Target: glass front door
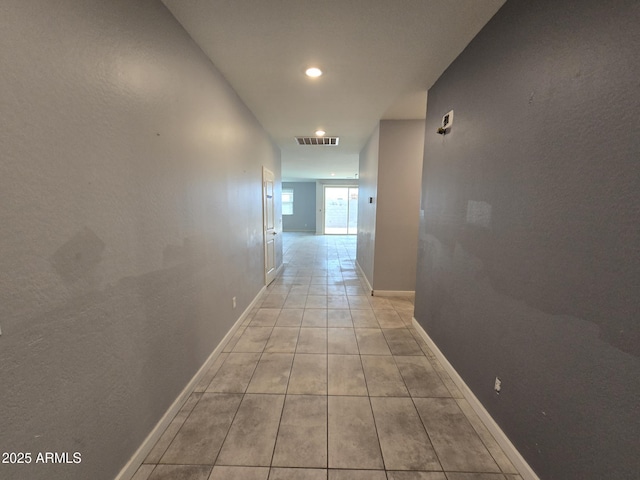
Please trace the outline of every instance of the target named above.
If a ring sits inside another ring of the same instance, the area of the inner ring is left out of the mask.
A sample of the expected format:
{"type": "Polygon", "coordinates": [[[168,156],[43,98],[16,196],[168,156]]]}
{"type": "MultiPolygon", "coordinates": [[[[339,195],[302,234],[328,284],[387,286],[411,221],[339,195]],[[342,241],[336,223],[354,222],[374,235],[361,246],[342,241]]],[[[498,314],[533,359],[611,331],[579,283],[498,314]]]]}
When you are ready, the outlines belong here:
{"type": "Polygon", "coordinates": [[[325,186],[324,191],[324,234],[357,234],[358,189],[358,187],[342,186],[325,186]]]}

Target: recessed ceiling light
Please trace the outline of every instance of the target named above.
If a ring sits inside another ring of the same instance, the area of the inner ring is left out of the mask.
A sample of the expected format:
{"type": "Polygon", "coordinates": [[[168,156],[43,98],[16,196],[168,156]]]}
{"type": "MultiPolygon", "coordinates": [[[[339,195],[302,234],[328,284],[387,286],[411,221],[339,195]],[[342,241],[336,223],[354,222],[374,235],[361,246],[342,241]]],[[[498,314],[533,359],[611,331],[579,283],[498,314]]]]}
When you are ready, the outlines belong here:
{"type": "Polygon", "coordinates": [[[305,72],[307,76],[312,77],[318,77],[322,75],[323,73],[319,68],[315,67],[310,67],[312,68],[308,68],[305,72]]]}
{"type": "Polygon", "coordinates": [[[325,131],[320,129],[315,132],[316,136],[320,136],[320,137],[325,135],[326,132],[325,131]]]}

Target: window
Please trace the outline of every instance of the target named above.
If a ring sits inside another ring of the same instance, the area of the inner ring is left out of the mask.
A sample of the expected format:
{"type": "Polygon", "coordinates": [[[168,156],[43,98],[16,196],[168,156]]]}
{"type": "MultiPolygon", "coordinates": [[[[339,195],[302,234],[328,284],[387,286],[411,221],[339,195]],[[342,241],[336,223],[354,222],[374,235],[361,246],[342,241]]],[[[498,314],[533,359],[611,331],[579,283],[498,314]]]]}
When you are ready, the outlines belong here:
{"type": "Polygon", "coordinates": [[[283,188],[282,193],[282,215],[293,215],[294,190],[287,188],[288,189],[283,188]]]}

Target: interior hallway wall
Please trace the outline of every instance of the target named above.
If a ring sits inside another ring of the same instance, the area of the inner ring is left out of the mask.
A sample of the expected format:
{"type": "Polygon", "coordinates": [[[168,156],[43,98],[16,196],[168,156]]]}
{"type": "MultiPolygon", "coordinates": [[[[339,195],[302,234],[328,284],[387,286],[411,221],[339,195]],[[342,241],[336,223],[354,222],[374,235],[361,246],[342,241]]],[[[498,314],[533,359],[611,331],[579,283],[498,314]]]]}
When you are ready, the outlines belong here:
{"type": "Polygon", "coordinates": [[[375,264],[373,290],[390,291],[415,291],[421,184],[425,122],[421,120],[381,120],[380,125],[380,136],[376,216],[375,264]]]}
{"type": "Polygon", "coordinates": [[[359,155],[359,188],[358,211],[357,262],[370,284],[373,285],[376,225],[376,205],[378,182],[378,168],[380,125],[378,124],[359,155]]]}
{"type": "Polygon", "coordinates": [[[424,120],[381,120],[360,154],[359,169],[360,184],[357,261],[374,291],[414,292],[415,288],[420,200],[422,163],[424,143],[424,120]]]}
{"type": "Polygon", "coordinates": [[[636,479],[640,466],[637,446],[640,435],[640,176],[639,172],[640,62],[640,3],[629,1],[563,0],[508,1],[429,91],[423,182],[424,221],[420,229],[418,284],[416,295],[416,318],[542,479],[636,479]],[[444,137],[435,133],[443,114],[454,109],[454,125],[444,137]],[[499,396],[493,390],[496,375],[503,381],[499,396]]]}
{"type": "Polygon", "coordinates": [[[300,232],[311,232],[315,233],[316,229],[316,182],[282,182],[282,188],[288,188],[294,190],[294,203],[292,215],[283,215],[283,231],[300,232]]]}
{"type": "MultiPolygon", "coordinates": [[[[264,284],[261,173],[264,164],[280,178],[280,152],[221,75],[162,4],[155,0],[70,1],[6,0],[0,4],[0,244],[0,419],[0,452],[80,452],[83,460],[77,465],[0,465],[0,478],[59,479],[113,479],[264,284]],[[238,308],[232,311],[231,296],[237,296],[238,308]]],[[[278,243],[278,264],[282,262],[282,246],[278,243]]]]}

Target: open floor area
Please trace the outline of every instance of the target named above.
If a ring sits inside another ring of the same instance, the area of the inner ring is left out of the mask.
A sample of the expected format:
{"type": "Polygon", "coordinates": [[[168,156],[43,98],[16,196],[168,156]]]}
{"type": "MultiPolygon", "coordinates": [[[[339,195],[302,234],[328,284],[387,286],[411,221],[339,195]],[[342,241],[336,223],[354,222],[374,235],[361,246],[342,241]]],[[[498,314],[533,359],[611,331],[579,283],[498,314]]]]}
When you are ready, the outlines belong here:
{"type": "Polygon", "coordinates": [[[515,469],[413,327],[413,300],[409,298],[370,296],[355,263],[356,236],[284,235],[284,267],[236,332],[135,474],[135,480],[521,480],[515,469]]]}

